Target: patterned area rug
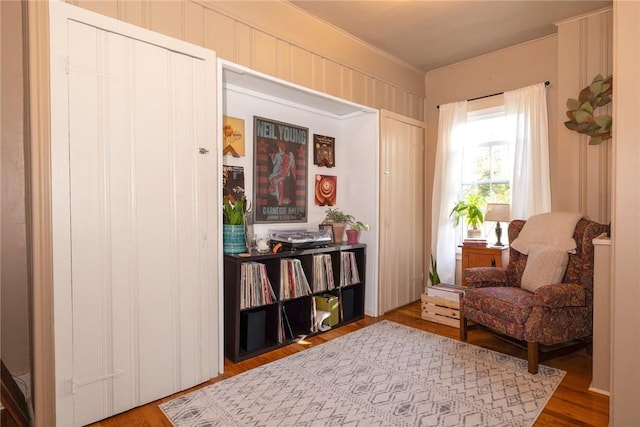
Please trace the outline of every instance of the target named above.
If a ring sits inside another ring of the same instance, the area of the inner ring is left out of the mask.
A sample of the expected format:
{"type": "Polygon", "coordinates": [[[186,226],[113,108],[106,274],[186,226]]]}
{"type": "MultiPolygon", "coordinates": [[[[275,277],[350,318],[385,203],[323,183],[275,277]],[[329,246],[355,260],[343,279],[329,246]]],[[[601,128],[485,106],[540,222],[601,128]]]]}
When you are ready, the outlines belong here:
{"type": "Polygon", "coordinates": [[[496,352],[387,321],[383,321],[325,343],[238,375],[162,404],[160,408],[175,426],[475,426],[531,426],[564,376],[564,371],[540,365],[538,375],[528,374],[526,361],[496,352]]]}

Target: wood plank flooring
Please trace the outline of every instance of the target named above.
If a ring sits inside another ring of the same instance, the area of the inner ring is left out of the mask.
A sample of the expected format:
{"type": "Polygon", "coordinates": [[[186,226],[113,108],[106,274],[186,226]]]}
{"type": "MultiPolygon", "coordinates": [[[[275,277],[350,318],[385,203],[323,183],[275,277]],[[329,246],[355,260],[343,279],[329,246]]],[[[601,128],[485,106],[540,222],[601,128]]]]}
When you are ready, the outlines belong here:
{"type": "MultiPolygon", "coordinates": [[[[236,364],[225,359],[225,373],[204,384],[96,423],[94,427],[153,426],[171,426],[158,407],[158,404],[207,385],[211,384],[261,365],[281,358],[385,319],[430,332],[455,339],[459,339],[459,329],[421,320],[420,315],[420,302],[418,301],[390,312],[383,316],[376,318],[366,317],[361,320],[310,338],[305,342],[290,345],[236,364]]],[[[567,371],[566,375],[535,424],[536,427],[557,426],[607,426],[609,414],[609,397],[588,391],[591,380],[591,358],[583,349],[571,354],[544,361],[543,364],[567,371]]],[[[488,348],[518,357],[526,359],[526,351],[510,344],[481,329],[471,329],[469,333],[469,343],[488,348]]]]}

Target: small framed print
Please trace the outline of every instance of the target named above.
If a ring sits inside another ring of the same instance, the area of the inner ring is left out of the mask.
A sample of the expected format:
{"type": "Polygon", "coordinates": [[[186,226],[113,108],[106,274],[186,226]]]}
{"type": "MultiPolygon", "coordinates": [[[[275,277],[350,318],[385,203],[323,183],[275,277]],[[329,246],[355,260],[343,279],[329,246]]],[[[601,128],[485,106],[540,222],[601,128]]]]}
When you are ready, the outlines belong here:
{"type": "Polygon", "coordinates": [[[319,229],[324,229],[331,238],[331,243],[335,243],[333,232],[333,228],[332,224],[320,224],[319,227],[319,229]]]}
{"type": "Polygon", "coordinates": [[[337,176],[325,175],[315,175],[315,205],[322,206],[333,206],[336,204],[337,194],[337,176]]]}
{"type": "Polygon", "coordinates": [[[333,137],[315,134],[313,135],[314,145],[314,164],[319,166],[330,167],[335,167],[335,138],[333,137]]]}

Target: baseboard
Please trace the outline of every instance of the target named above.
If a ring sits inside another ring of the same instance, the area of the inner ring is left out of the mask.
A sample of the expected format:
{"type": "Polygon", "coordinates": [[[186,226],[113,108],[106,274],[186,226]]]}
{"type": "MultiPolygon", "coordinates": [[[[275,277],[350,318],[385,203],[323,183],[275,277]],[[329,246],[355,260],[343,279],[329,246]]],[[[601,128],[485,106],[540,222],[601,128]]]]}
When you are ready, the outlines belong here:
{"type": "Polygon", "coordinates": [[[610,397],[610,392],[605,390],[600,389],[595,387],[590,386],[588,389],[589,391],[604,395],[610,397]]]}

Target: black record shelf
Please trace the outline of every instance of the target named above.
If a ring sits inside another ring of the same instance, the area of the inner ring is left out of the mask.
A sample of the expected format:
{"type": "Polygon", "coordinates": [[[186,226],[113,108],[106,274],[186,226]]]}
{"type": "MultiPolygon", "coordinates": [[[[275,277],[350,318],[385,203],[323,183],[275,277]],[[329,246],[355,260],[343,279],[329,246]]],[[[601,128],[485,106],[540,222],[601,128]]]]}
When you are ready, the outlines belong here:
{"type": "Polygon", "coordinates": [[[366,244],[344,245],[335,244],[322,247],[263,254],[253,253],[249,256],[224,255],[224,335],[225,357],[235,362],[247,359],[322,332],[315,330],[313,321],[314,297],[321,296],[338,301],[333,328],[362,319],[364,314],[366,267],[366,244]],[[263,263],[276,300],[266,304],[241,308],[243,293],[241,289],[242,267],[246,263],[263,263]],[[297,259],[311,290],[311,294],[286,298],[281,293],[281,263],[282,259],[297,259]],[[329,290],[313,290],[314,270],[314,255],[327,254],[331,257],[328,271],[332,273],[335,287],[329,290]],[[349,269],[350,265],[355,269],[351,280],[341,280],[341,274],[349,269]]]}

